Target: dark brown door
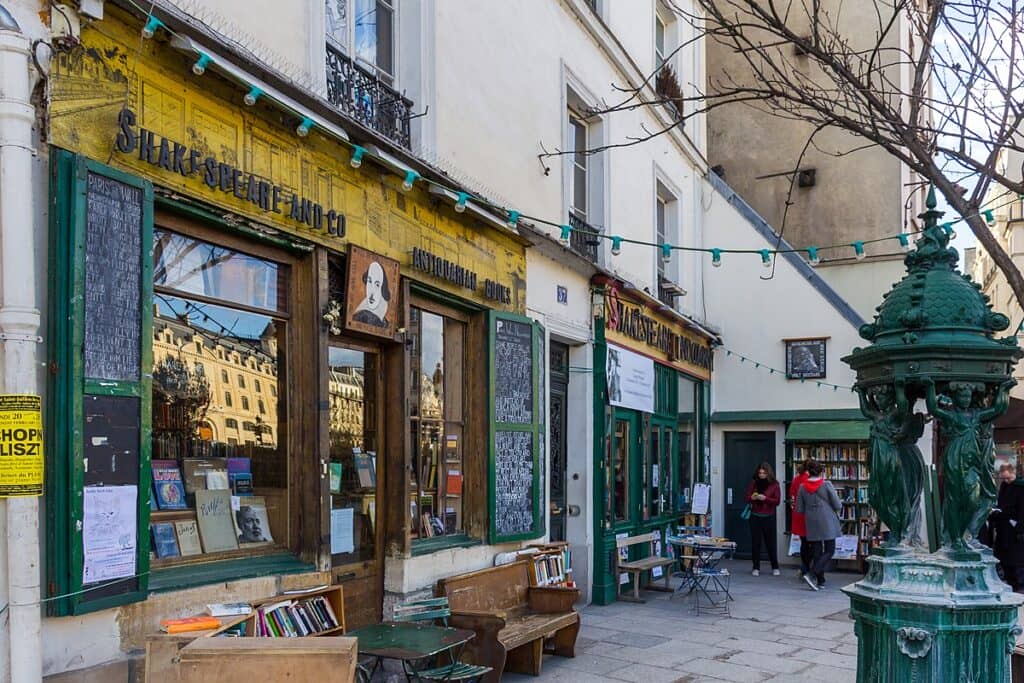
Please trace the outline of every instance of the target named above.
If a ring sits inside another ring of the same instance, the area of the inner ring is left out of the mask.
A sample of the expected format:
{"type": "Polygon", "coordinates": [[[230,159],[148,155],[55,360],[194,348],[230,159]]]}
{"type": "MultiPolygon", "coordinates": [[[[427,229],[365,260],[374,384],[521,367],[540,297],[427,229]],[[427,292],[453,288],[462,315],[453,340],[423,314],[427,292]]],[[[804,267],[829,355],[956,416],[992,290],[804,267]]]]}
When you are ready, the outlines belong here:
{"type": "Polygon", "coordinates": [[[748,559],[751,555],[751,541],[748,521],[742,519],[741,513],[746,504],[744,497],[755,469],[762,462],[775,463],[775,432],[724,432],[725,536],[737,543],[736,556],[748,559]]]}
{"type": "Polygon", "coordinates": [[[565,541],[567,508],[566,493],[567,456],[566,438],[567,422],[567,405],[568,365],[569,350],[567,346],[553,341],[550,348],[550,404],[549,408],[550,430],[550,537],[552,541],[565,541]]]}

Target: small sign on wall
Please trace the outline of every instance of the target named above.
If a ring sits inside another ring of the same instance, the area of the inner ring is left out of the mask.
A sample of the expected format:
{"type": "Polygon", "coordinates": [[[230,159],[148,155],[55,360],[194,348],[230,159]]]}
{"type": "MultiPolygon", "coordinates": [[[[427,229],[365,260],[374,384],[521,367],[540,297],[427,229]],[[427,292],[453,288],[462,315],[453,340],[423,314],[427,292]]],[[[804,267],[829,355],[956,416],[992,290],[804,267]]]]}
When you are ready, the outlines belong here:
{"type": "Polygon", "coordinates": [[[346,295],[345,320],[347,329],[377,336],[389,338],[394,336],[399,310],[397,295],[399,280],[399,263],[393,260],[353,245],[349,249],[346,295]]]}
{"type": "Polygon", "coordinates": [[[826,377],[826,338],[815,338],[813,339],[800,339],[784,340],[786,345],[786,373],[788,379],[818,379],[826,377]]]}
{"type": "Polygon", "coordinates": [[[568,292],[566,287],[558,285],[556,291],[557,303],[565,305],[568,305],[568,292]]]}

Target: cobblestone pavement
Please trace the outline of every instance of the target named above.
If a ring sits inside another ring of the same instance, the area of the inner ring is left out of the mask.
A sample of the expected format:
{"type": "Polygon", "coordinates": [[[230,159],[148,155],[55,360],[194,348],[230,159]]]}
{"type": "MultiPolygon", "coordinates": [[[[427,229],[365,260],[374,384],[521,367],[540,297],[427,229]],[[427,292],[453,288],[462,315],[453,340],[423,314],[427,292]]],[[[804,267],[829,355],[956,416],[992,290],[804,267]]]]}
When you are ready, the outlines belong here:
{"type": "Polygon", "coordinates": [[[667,593],[646,591],[644,604],[620,602],[607,606],[590,606],[582,610],[582,623],[575,659],[546,656],[540,678],[509,673],[502,677],[503,683],[588,683],[598,681],[630,681],[646,683],[753,682],[773,681],[791,683],[844,683],[856,680],[856,642],[848,615],[849,601],[838,589],[860,577],[851,573],[830,573],[826,590],[815,592],[797,578],[794,568],[784,568],[781,576],[773,577],[769,569],[757,577],[751,576],[749,561],[723,562],[731,571],[731,616],[692,614],[692,597],[669,598],[667,593]]]}

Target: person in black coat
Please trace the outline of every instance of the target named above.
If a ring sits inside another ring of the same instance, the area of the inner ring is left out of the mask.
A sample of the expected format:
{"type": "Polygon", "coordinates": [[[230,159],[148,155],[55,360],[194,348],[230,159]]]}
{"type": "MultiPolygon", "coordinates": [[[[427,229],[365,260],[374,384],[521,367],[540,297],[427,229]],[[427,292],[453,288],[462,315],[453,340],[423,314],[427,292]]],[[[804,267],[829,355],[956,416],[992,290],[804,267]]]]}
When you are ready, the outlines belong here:
{"type": "Polygon", "coordinates": [[[1024,586],[1024,467],[1018,465],[1017,476],[1012,482],[1004,484],[1000,489],[997,504],[990,518],[990,522],[994,528],[995,534],[994,552],[1002,566],[1005,580],[1015,590],[1024,586]]]}

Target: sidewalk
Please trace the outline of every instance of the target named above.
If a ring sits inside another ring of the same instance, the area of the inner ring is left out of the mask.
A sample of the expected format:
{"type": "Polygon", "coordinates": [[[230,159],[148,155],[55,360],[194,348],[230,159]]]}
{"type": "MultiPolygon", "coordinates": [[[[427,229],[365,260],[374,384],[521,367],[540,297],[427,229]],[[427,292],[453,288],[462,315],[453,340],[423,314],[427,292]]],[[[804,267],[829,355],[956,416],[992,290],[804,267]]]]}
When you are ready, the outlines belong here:
{"type": "Polygon", "coordinates": [[[646,683],[749,682],[776,681],[790,683],[844,683],[856,680],[856,641],[848,614],[849,601],[839,588],[860,578],[856,573],[831,573],[827,590],[812,592],[789,567],[778,577],[771,576],[770,568],[759,577],[751,577],[749,561],[724,562],[732,574],[731,592],[736,599],[731,605],[731,616],[709,615],[694,616],[691,607],[692,596],[669,599],[669,594],[647,591],[645,604],[618,602],[608,606],[590,606],[584,609],[575,659],[546,656],[541,677],[507,674],[502,677],[503,683],[630,681],[646,683]]]}

